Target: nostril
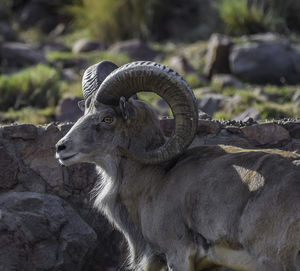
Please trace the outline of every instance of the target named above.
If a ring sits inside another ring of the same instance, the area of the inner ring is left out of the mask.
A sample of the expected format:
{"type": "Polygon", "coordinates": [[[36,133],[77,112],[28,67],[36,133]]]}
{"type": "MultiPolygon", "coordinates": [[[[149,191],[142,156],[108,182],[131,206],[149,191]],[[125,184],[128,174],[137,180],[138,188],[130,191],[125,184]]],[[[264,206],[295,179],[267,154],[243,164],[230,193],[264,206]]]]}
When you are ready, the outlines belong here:
{"type": "Polygon", "coordinates": [[[59,152],[67,148],[66,147],[66,146],[62,144],[60,145],[58,145],[57,148],[57,152],[59,152]]]}

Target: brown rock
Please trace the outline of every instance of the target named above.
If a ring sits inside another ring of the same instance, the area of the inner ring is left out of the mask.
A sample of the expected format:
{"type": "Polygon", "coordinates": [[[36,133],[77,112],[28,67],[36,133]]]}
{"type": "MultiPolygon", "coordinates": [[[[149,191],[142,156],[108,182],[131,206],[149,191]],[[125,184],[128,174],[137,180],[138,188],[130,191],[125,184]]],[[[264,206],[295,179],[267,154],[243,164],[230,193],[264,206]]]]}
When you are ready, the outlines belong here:
{"type": "MultiPolygon", "coordinates": [[[[197,133],[217,134],[221,129],[221,124],[217,122],[206,119],[198,119],[198,124],[197,133]]],[[[174,129],[175,124],[173,119],[169,118],[171,119],[162,119],[160,122],[161,127],[163,131],[166,136],[171,136],[174,129]]]]}
{"type": "Polygon", "coordinates": [[[0,145],[0,190],[3,189],[9,189],[11,188],[18,183],[17,178],[18,170],[19,172],[18,164],[15,160],[8,152],[5,148],[5,147],[0,145]]]}
{"type": "Polygon", "coordinates": [[[216,134],[221,130],[221,125],[220,123],[208,120],[201,119],[201,121],[199,118],[198,123],[197,133],[201,133],[216,134]]]}
{"type": "Polygon", "coordinates": [[[208,49],[206,56],[206,61],[204,70],[205,74],[206,75],[210,77],[214,74],[219,73],[230,73],[229,62],[229,56],[231,47],[233,43],[232,42],[230,38],[226,36],[218,34],[213,34],[209,40],[208,49]]]}
{"type": "Polygon", "coordinates": [[[276,144],[284,140],[289,140],[290,138],[289,132],[284,128],[276,124],[272,123],[266,123],[262,124],[258,124],[241,128],[241,129],[243,133],[248,139],[248,140],[253,141],[258,145],[272,144],[276,144]]]}
{"type": "Polygon", "coordinates": [[[190,64],[187,59],[183,56],[175,56],[171,58],[169,62],[169,66],[173,69],[180,74],[185,74],[194,72],[195,70],[190,64]]]}
{"type": "Polygon", "coordinates": [[[234,134],[240,134],[241,132],[240,128],[236,126],[226,126],[226,130],[231,133],[234,134]]]}
{"type": "Polygon", "coordinates": [[[15,139],[32,140],[36,138],[37,136],[37,127],[31,124],[19,124],[21,125],[16,125],[4,126],[3,129],[3,136],[4,138],[15,139]]]}

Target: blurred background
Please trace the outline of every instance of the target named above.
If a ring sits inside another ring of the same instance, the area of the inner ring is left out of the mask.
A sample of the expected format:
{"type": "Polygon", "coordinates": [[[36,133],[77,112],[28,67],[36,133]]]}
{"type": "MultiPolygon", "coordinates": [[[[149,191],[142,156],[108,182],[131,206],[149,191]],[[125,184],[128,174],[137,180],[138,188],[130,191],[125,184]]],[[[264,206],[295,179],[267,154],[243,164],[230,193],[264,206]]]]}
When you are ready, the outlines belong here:
{"type": "MultiPolygon", "coordinates": [[[[255,120],[290,119],[300,118],[300,0],[122,0],[0,0],[0,123],[23,123],[44,124],[53,121],[75,121],[82,114],[77,107],[77,102],[82,99],[81,88],[81,77],[86,67],[103,60],[110,60],[120,65],[137,60],[152,60],[170,66],[182,75],[194,90],[198,103],[199,109],[214,119],[231,119],[242,121],[251,118],[255,120]]],[[[148,93],[141,93],[140,97],[155,106],[161,118],[169,116],[170,110],[158,96],[148,93]]]]}

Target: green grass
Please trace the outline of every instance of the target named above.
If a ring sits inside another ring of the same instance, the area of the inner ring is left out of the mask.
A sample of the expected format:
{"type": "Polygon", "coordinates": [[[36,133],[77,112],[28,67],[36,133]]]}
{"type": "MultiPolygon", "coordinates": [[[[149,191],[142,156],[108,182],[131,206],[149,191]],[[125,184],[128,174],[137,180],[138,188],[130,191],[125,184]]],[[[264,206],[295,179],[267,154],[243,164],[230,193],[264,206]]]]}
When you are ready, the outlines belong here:
{"type": "Polygon", "coordinates": [[[226,88],[222,90],[217,90],[216,92],[228,97],[232,97],[235,95],[239,95],[241,98],[241,102],[236,107],[224,109],[219,111],[214,114],[214,119],[224,119],[229,120],[240,114],[248,108],[253,107],[258,109],[261,120],[269,120],[287,118],[300,118],[300,108],[295,106],[291,101],[291,99],[295,92],[298,87],[292,86],[287,86],[281,87],[269,85],[264,88],[264,93],[271,95],[275,95],[271,97],[275,97],[273,101],[266,99],[266,97],[259,94],[255,92],[250,88],[247,90],[237,90],[233,88],[226,88]]]}
{"type": "Polygon", "coordinates": [[[153,14],[152,9],[152,1],[146,0],[131,1],[131,0],[114,1],[108,0],[84,0],[76,2],[69,7],[69,11],[74,17],[77,28],[88,29],[91,36],[98,38],[104,42],[113,42],[119,40],[134,38],[146,38],[148,35],[148,25],[150,19],[153,14]]]}
{"type": "Polygon", "coordinates": [[[28,68],[9,76],[5,75],[0,75],[0,112],[12,107],[13,108],[18,109],[24,106],[32,106],[42,108],[56,105],[59,99],[59,75],[56,69],[40,64],[35,66],[28,68]]]}
{"type": "Polygon", "coordinates": [[[290,102],[297,89],[297,86],[285,86],[279,87],[271,85],[267,85],[264,89],[266,93],[274,97],[274,102],[282,104],[282,103],[286,103],[290,102]]]}
{"type": "Polygon", "coordinates": [[[189,84],[192,89],[193,89],[197,88],[202,87],[204,86],[202,82],[196,73],[192,73],[185,75],[184,78],[188,84],[189,84]]]}
{"type": "Polygon", "coordinates": [[[295,117],[294,114],[293,109],[293,105],[289,104],[280,105],[275,103],[270,103],[261,104],[256,106],[258,109],[262,120],[276,120],[286,118],[290,118],[295,117]]]}
{"type": "Polygon", "coordinates": [[[82,98],[83,100],[82,87],[81,81],[76,81],[74,82],[62,82],[60,88],[60,94],[61,98],[76,97],[82,98]]]}
{"type": "Polygon", "coordinates": [[[28,123],[37,125],[41,125],[46,124],[52,121],[53,121],[55,112],[55,107],[49,107],[41,109],[30,107],[25,107],[17,111],[11,108],[6,112],[0,112],[0,123],[11,123],[15,122],[20,123],[28,123]]]}
{"type": "Polygon", "coordinates": [[[231,33],[240,35],[241,34],[251,34],[255,33],[264,32],[268,30],[272,21],[274,19],[271,13],[265,10],[263,6],[258,1],[254,1],[250,4],[248,0],[222,0],[218,2],[217,7],[219,11],[220,16],[224,23],[227,28],[231,33]]]}

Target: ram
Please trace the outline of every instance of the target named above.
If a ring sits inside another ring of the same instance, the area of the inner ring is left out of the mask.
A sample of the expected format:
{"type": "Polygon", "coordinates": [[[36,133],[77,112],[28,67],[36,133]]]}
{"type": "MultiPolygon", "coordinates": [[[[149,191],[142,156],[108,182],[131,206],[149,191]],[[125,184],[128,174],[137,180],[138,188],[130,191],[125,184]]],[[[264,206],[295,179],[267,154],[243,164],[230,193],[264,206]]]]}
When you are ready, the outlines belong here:
{"type": "Polygon", "coordinates": [[[184,271],[215,270],[222,266],[236,270],[255,271],[295,271],[300,269],[300,157],[292,153],[278,150],[258,149],[243,149],[231,146],[201,146],[188,149],[196,133],[197,123],[197,109],[194,95],[191,89],[181,76],[167,67],[153,62],[133,62],[118,68],[114,63],[103,61],[88,68],[83,77],[83,89],[84,101],[79,104],[85,113],[56,145],[59,162],[66,166],[81,162],[95,163],[100,174],[99,182],[94,189],[95,205],[124,236],[128,242],[130,258],[130,268],[134,270],[153,271],[163,270],[184,271]],[[157,93],[169,104],[175,118],[175,128],[172,136],[166,140],[161,129],[157,115],[149,105],[133,97],[138,91],[151,91],[157,93]]]}

